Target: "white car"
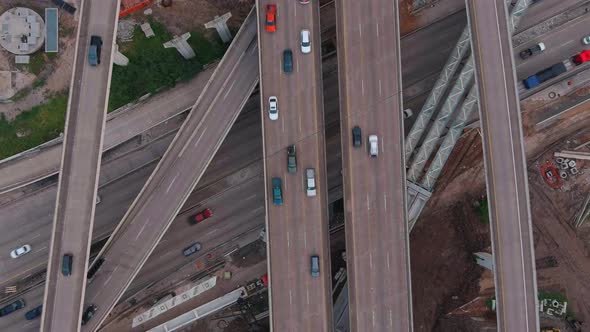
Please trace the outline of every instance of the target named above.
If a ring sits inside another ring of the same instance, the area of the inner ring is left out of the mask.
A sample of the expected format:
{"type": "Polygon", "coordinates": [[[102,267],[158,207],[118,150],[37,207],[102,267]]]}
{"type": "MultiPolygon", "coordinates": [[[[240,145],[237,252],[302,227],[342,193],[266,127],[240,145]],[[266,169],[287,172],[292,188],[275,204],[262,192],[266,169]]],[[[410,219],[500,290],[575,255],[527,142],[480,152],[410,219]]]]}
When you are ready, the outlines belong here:
{"type": "Polygon", "coordinates": [[[17,258],[26,254],[30,252],[31,250],[31,246],[27,244],[20,247],[11,251],[10,256],[13,258],[17,258]]]}
{"type": "Polygon", "coordinates": [[[276,96],[272,96],[270,97],[269,98],[269,116],[270,120],[274,120],[273,121],[278,119],[278,100],[276,96]]]}
{"type": "Polygon", "coordinates": [[[306,171],[306,185],[307,189],[306,192],[308,197],[312,197],[316,196],[316,191],[315,174],[315,170],[312,168],[307,168],[306,171]]]}
{"type": "Polygon", "coordinates": [[[307,54],[311,52],[311,44],[310,31],[305,29],[301,31],[301,52],[305,54],[307,54]]]}
{"type": "Polygon", "coordinates": [[[582,43],[585,45],[589,45],[590,43],[590,34],[589,36],[585,36],[582,40],[582,43]]]}
{"type": "Polygon", "coordinates": [[[378,136],[376,135],[370,135],[368,139],[369,143],[369,152],[371,157],[377,157],[378,155],[378,136]]]}

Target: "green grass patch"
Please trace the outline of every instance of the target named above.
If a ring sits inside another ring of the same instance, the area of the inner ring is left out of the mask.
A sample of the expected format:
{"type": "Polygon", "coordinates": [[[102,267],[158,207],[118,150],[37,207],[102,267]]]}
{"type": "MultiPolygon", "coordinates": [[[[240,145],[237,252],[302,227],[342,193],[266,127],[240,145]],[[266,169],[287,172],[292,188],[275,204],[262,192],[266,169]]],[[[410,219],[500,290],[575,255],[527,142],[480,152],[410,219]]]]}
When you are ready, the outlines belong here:
{"type": "Polygon", "coordinates": [[[28,70],[32,73],[36,75],[39,75],[43,69],[46,63],[46,60],[42,51],[39,51],[32,55],[30,59],[30,63],[28,65],[28,70]]]}
{"type": "Polygon", "coordinates": [[[68,94],[62,94],[54,97],[44,104],[34,107],[29,111],[20,114],[12,121],[8,121],[4,116],[0,116],[0,159],[6,158],[39,145],[57,137],[63,131],[67,106],[68,94]]]}
{"type": "Polygon", "coordinates": [[[489,210],[487,197],[484,197],[478,201],[477,210],[478,215],[481,222],[485,224],[489,224],[489,210]]]}
{"type": "Polygon", "coordinates": [[[198,32],[191,32],[191,37],[188,41],[191,46],[195,52],[197,60],[202,64],[208,64],[222,57],[227,49],[229,42],[227,45],[222,43],[220,39],[216,38],[213,42],[206,38],[202,33],[198,32]]]}
{"type": "Polygon", "coordinates": [[[567,301],[568,305],[566,309],[566,314],[563,316],[568,317],[573,317],[573,313],[570,308],[569,302],[567,298],[564,294],[556,292],[551,292],[539,290],[538,292],[538,296],[539,302],[543,301],[544,300],[550,300],[548,301],[556,300],[562,303],[567,301]]]}
{"type": "Polygon", "coordinates": [[[124,67],[114,65],[113,69],[109,102],[109,111],[112,111],[131,102],[148,93],[153,93],[162,88],[172,87],[179,81],[189,79],[193,77],[202,70],[202,64],[208,63],[222,56],[226,48],[219,42],[211,42],[199,33],[192,33],[189,42],[197,54],[195,58],[188,60],[184,59],[176,49],[172,48],[165,49],[162,44],[174,38],[161,23],[152,20],[150,24],[155,34],[153,38],[146,38],[139,26],[135,26],[133,41],[120,50],[129,58],[129,65],[124,67]]]}

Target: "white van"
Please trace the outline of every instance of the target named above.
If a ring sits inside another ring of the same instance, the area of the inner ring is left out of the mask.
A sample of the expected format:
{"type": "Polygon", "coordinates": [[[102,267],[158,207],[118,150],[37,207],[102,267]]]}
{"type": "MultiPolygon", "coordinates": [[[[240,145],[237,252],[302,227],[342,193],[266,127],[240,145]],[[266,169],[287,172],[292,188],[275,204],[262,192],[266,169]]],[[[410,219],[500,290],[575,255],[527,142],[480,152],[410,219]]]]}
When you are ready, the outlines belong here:
{"type": "Polygon", "coordinates": [[[306,185],[307,189],[306,192],[308,197],[312,197],[316,196],[315,172],[316,171],[312,168],[307,168],[306,171],[306,185]]]}

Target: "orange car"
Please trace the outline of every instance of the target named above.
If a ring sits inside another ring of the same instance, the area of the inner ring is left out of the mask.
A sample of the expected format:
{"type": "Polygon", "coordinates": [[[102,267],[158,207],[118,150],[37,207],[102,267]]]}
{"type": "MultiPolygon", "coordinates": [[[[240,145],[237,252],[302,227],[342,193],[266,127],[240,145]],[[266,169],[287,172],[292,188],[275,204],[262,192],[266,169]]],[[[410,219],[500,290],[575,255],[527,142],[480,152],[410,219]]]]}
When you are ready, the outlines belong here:
{"type": "Polygon", "coordinates": [[[266,6],[266,31],[269,32],[275,32],[276,30],[276,13],[277,9],[275,4],[270,4],[266,6]]]}

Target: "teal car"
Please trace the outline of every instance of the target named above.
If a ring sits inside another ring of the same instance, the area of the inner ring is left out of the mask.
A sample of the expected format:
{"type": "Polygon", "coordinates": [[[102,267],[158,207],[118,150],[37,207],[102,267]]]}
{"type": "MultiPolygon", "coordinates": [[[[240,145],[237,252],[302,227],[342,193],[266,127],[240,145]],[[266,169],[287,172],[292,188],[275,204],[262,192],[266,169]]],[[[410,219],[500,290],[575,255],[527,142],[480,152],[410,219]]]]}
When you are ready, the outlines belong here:
{"type": "Polygon", "coordinates": [[[272,181],[273,202],[276,205],[282,205],[283,201],[282,192],[282,185],[281,178],[273,178],[272,181]]]}

